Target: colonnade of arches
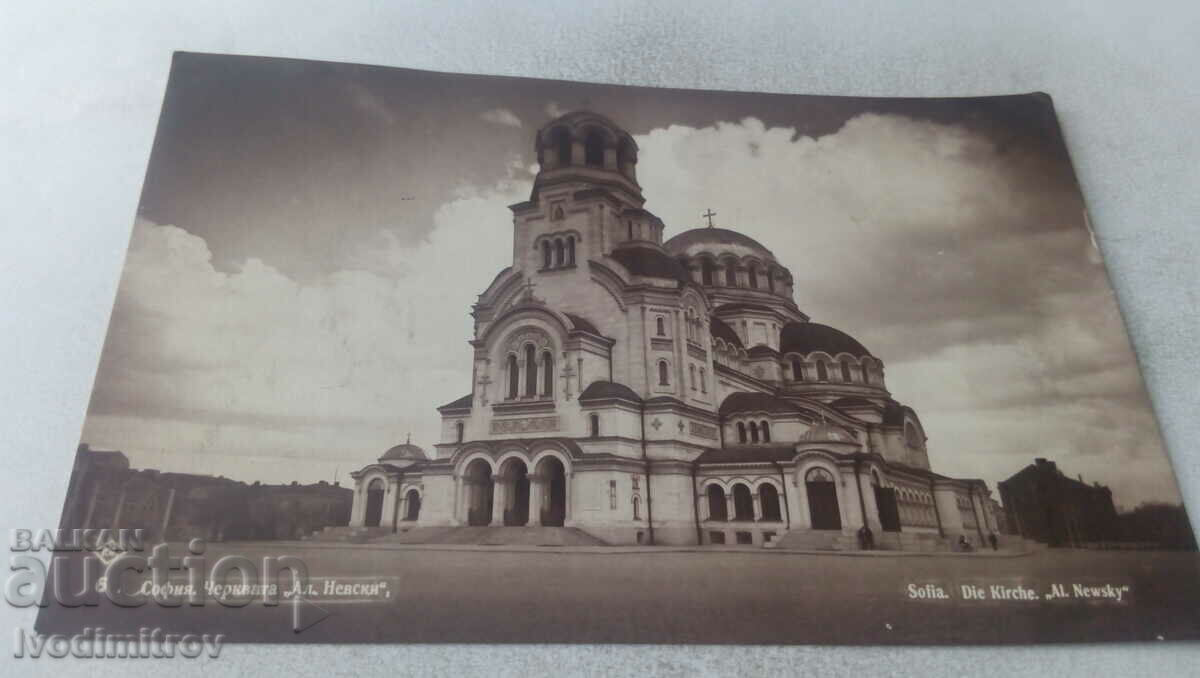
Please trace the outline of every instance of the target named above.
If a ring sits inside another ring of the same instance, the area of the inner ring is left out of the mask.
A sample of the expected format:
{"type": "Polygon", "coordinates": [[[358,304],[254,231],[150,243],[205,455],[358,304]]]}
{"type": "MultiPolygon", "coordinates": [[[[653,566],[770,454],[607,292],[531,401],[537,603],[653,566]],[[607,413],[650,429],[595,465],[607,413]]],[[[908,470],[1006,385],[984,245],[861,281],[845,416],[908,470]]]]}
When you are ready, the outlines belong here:
{"type": "MultiPolygon", "coordinates": [[[[366,498],[363,516],[363,525],[367,527],[380,527],[384,525],[385,515],[385,502],[387,491],[384,479],[377,477],[369,481],[365,490],[366,498]]],[[[415,488],[410,488],[403,492],[400,498],[394,503],[393,518],[393,524],[400,522],[415,522],[419,519],[422,499],[420,491],[415,488]]]]}
{"type": "Polygon", "coordinates": [[[764,263],[754,257],[745,257],[739,258],[731,254],[716,256],[704,253],[692,258],[680,257],[680,263],[690,270],[699,271],[698,282],[705,286],[733,287],[764,290],[769,292],[784,291],[791,281],[791,277],[786,268],[770,262],[764,263]]]}
{"type": "Polygon", "coordinates": [[[847,354],[840,355],[836,358],[820,353],[805,357],[795,354],[787,354],[784,359],[790,367],[792,382],[838,383],[872,385],[882,385],[882,367],[877,361],[867,356],[856,358],[847,354]]]}
{"type": "Polygon", "coordinates": [[[573,235],[562,237],[548,237],[541,241],[540,247],[542,256],[542,269],[548,269],[562,268],[576,266],[576,241],[573,235]]]}
{"type": "Polygon", "coordinates": [[[473,458],[465,464],[459,478],[459,501],[456,510],[457,519],[469,526],[563,526],[569,517],[569,487],[566,463],[553,454],[544,454],[531,463],[526,457],[514,454],[503,457],[496,465],[484,455],[473,458]]]}
{"type": "Polygon", "coordinates": [[[552,398],[554,394],[554,372],[555,368],[553,352],[547,348],[540,351],[533,343],[526,343],[519,352],[511,352],[506,356],[505,367],[506,399],[513,400],[520,398],[552,398]]]}
{"type": "Polygon", "coordinates": [[[555,169],[574,165],[602,169],[616,170],[631,180],[636,181],[635,170],[637,159],[636,145],[626,136],[618,137],[610,131],[595,125],[588,125],[575,129],[563,124],[549,130],[545,143],[539,144],[539,162],[544,169],[555,169]]]}
{"type": "Polygon", "coordinates": [[[766,443],[772,441],[770,423],[767,419],[759,420],[740,421],[736,422],[736,428],[739,443],[766,443]]]}
{"type": "Polygon", "coordinates": [[[772,482],[763,482],[758,484],[755,492],[747,482],[738,481],[731,484],[728,490],[716,481],[705,484],[704,489],[706,510],[705,521],[753,522],[783,522],[784,511],[780,491],[772,482]]]}

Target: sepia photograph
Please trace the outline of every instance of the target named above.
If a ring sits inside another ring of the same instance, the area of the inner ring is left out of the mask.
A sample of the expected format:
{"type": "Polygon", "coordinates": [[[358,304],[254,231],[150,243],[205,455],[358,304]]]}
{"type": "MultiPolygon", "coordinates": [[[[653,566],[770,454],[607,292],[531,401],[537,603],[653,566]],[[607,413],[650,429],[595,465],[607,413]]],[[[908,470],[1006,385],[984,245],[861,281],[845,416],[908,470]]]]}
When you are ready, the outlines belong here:
{"type": "Polygon", "coordinates": [[[331,62],[176,52],[117,294],[74,463],[58,529],[18,533],[15,545],[56,552],[36,632],[50,634],[101,628],[132,643],[149,628],[217,643],[628,643],[752,645],[960,645],[1200,639],[1200,557],[1049,93],[938,99],[862,98],[653,88],[422,71],[331,62]]]}

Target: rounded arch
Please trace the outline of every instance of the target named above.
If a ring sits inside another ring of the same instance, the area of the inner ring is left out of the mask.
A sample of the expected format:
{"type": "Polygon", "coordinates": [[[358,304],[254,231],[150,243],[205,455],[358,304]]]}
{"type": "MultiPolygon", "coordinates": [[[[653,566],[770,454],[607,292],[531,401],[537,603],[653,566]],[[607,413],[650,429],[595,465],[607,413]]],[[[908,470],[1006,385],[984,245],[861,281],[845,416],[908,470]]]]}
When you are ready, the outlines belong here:
{"type": "Polygon", "coordinates": [[[481,461],[487,465],[489,476],[496,475],[497,470],[496,461],[490,451],[483,445],[476,446],[472,445],[467,445],[457,453],[458,459],[454,461],[455,475],[461,477],[466,475],[468,467],[475,461],[481,461]]]}
{"type": "Polygon", "coordinates": [[[418,520],[423,499],[423,494],[419,488],[415,487],[411,487],[403,491],[402,495],[404,498],[405,506],[404,521],[414,522],[418,520]]]}
{"type": "Polygon", "coordinates": [[[731,493],[733,497],[734,509],[734,513],[733,520],[745,522],[753,521],[755,517],[753,494],[747,481],[742,481],[731,482],[731,493]]]}

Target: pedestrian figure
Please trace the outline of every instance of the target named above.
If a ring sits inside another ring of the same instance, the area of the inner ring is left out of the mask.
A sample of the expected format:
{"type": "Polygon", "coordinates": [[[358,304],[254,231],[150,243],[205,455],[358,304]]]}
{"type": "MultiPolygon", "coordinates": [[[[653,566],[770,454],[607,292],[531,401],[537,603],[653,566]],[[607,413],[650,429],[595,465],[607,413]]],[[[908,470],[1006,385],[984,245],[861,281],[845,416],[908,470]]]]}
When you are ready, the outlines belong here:
{"type": "Polygon", "coordinates": [[[864,550],[874,550],[874,544],[873,533],[865,524],[858,532],[858,536],[860,544],[860,548],[864,550]]]}
{"type": "Polygon", "coordinates": [[[998,539],[997,535],[993,532],[994,533],[990,533],[988,539],[993,551],[998,551],[998,539]]]}
{"type": "Polygon", "coordinates": [[[972,548],[965,535],[961,535],[957,544],[958,549],[963,552],[968,552],[972,551],[972,548]]]}

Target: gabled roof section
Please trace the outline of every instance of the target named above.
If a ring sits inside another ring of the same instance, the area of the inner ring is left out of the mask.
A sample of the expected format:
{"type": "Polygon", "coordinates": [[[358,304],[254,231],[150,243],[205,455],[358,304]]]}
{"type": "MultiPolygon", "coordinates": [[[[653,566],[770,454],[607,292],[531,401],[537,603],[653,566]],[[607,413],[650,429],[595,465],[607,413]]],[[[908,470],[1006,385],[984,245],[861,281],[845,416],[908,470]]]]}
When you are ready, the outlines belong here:
{"type": "Polygon", "coordinates": [[[459,410],[470,409],[473,405],[473,394],[469,394],[437,408],[439,412],[450,410],[459,410]]]}
{"type": "Polygon", "coordinates": [[[713,315],[710,325],[710,333],[712,337],[721,339],[727,343],[735,346],[739,348],[743,348],[743,344],[740,338],[734,330],[726,323],[713,315]]]}
{"type": "Polygon", "coordinates": [[[723,401],[719,409],[721,415],[735,414],[742,412],[756,412],[760,411],[790,413],[803,411],[800,407],[788,401],[766,393],[746,392],[738,392],[730,395],[723,401]]]}
{"type": "Polygon", "coordinates": [[[678,261],[656,247],[647,246],[634,243],[623,245],[612,251],[609,256],[621,264],[632,273],[640,276],[676,280],[683,283],[687,283],[691,281],[689,274],[678,261]]]}
{"type": "Polygon", "coordinates": [[[572,329],[586,332],[600,336],[602,336],[598,329],[588,320],[580,316],[573,314],[564,312],[563,315],[565,315],[572,325],[572,329]]]}

